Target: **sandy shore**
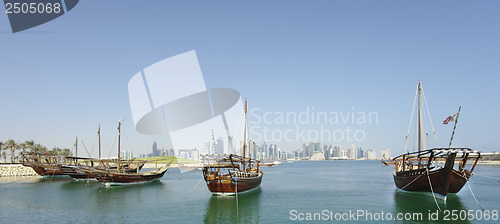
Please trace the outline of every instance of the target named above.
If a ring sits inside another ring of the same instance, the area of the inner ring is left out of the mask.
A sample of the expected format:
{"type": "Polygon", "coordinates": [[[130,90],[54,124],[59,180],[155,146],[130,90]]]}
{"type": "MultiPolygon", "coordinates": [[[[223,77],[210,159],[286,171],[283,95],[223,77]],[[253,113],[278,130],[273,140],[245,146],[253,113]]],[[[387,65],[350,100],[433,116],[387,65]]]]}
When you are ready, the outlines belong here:
{"type": "MultiPolygon", "coordinates": [[[[155,163],[146,163],[143,168],[153,168],[154,170],[155,166],[155,163]]],[[[158,170],[159,169],[166,165],[167,164],[163,164],[159,163],[157,165],[158,170]]],[[[170,168],[177,168],[179,167],[178,164],[172,164],[171,163],[170,168]]]]}
{"type": "Polygon", "coordinates": [[[491,160],[485,160],[481,161],[482,160],[478,161],[478,164],[485,165],[500,165],[500,161],[494,160],[495,161],[491,160]]]}

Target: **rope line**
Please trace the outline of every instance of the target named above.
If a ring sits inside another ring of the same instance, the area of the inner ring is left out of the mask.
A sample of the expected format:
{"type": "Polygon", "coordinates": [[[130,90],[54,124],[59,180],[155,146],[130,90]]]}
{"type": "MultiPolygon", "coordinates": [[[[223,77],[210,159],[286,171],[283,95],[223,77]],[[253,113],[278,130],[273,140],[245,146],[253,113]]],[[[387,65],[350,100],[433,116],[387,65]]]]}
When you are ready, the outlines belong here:
{"type": "Polygon", "coordinates": [[[475,174],[473,175],[478,176],[480,176],[486,178],[492,179],[495,180],[499,180],[500,182],[500,178],[492,177],[483,175],[475,174]]]}
{"type": "Polygon", "coordinates": [[[426,166],[426,171],[429,183],[430,188],[435,202],[436,204],[436,205],[441,212],[443,212],[440,207],[436,199],[435,194],[433,190],[432,184],[430,178],[430,176],[428,172],[428,168],[426,166]]]}
{"type": "Polygon", "coordinates": [[[403,152],[404,153],[406,151],[408,139],[410,133],[411,127],[412,122],[415,109],[415,107],[418,91],[418,85],[416,91],[413,105],[412,112],[410,120],[408,129],[407,133],[404,147],[403,152]]]}
{"type": "Polygon", "coordinates": [[[485,210],[477,200],[470,186],[469,181],[467,178],[467,182],[468,188],[469,188],[472,195],[474,199],[478,205],[482,210],[482,211],[486,211],[485,210]]]}
{"type": "Polygon", "coordinates": [[[118,128],[115,133],[115,134],[112,146],[111,145],[111,149],[108,155],[108,158],[112,157],[111,156],[112,150],[113,152],[114,145],[115,145],[118,133],[118,128]]]}
{"type": "Polygon", "coordinates": [[[186,197],[198,186],[201,181],[201,180],[205,179],[203,177],[201,178],[200,179],[196,185],[183,197],[186,197]]]}
{"type": "Polygon", "coordinates": [[[430,114],[427,103],[423,89],[422,90],[422,94],[424,99],[424,103],[427,110],[427,114],[429,118],[431,126],[435,139],[436,143],[437,143],[437,147],[439,147],[439,144],[435,130],[433,126],[433,124],[430,114]]]}
{"type": "Polygon", "coordinates": [[[237,223],[239,224],[239,211],[238,198],[237,181],[239,179],[235,178],[236,191],[235,192],[236,203],[237,211],[237,223]]]}
{"type": "MultiPolygon", "coordinates": [[[[422,174],[420,175],[414,179],[402,188],[398,188],[395,193],[398,193],[404,190],[404,188],[405,188],[411,184],[416,180],[424,174],[422,174]]],[[[378,205],[378,203],[384,201],[385,199],[378,201],[372,204],[372,205],[365,208],[362,210],[366,210],[374,205],[378,205]]]]}

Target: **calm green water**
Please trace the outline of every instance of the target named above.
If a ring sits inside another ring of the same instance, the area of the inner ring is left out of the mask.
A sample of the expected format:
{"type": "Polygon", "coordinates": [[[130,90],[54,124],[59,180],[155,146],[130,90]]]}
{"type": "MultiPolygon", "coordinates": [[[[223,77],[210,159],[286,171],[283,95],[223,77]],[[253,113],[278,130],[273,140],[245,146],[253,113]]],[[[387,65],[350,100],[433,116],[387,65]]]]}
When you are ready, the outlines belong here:
{"type": "MultiPolygon", "coordinates": [[[[344,223],[412,223],[412,221],[383,221],[389,212],[393,217],[398,213],[421,213],[427,223],[428,214],[436,212],[437,208],[432,196],[397,192],[392,179],[393,167],[383,165],[378,161],[327,161],[315,162],[305,161],[263,168],[264,176],[260,189],[238,196],[238,207],[235,197],[212,196],[203,181],[199,182],[202,177],[200,170],[180,174],[179,169],[171,169],[160,182],[124,187],[105,187],[97,182],[75,182],[67,178],[0,178],[0,223],[237,223],[239,217],[240,223],[328,223],[339,222],[330,220],[330,210],[333,217],[344,214],[344,223]],[[354,221],[348,212],[357,213],[358,210],[371,213],[373,217],[359,216],[354,221]],[[297,218],[307,218],[307,214],[320,213],[315,220],[290,220],[297,218]]],[[[490,210],[490,223],[498,223],[498,215],[496,221],[492,221],[491,210],[500,210],[500,180],[486,177],[500,178],[500,167],[481,165],[476,168],[476,175],[471,178],[470,185],[478,201],[485,209],[490,210]]],[[[475,217],[483,213],[466,185],[457,195],[449,196],[446,204],[440,202],[441,209],[450,211],[449,219],[453,219],[450,212],[456,209],[457,215],[471,209],[475,217]]],[[[483,216],[481,221],[457,221],[449,223],[485,223],[483,216]]],[[[441,220],[446,213],[438,213],[441,220]]]]}

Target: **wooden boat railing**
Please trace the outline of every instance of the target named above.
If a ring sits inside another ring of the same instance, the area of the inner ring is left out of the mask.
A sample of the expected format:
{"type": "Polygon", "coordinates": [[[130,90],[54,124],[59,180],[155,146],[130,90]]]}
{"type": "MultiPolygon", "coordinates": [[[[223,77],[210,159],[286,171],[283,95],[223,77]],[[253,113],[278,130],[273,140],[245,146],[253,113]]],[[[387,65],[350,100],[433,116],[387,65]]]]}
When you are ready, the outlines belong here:
{"type": "Polygon", "coordinates": [[[431,165],[436,164],[436,162],[445,162],[449,154],[456,154],[455,162],[458,161],[459,163],[459,172],[461,173],[465,170],[468,160],[475,160],[469,172],[473,172],[476,166],[478,161],[481,157],[480,151],[473,150],[469,148],[435,148],[417,152],[407,153],[396,157],[393,159],[396,163],[396,171],[398,172],[410,170],[419,170],[427,167],[427,169],[432,169],[431,165]]]}

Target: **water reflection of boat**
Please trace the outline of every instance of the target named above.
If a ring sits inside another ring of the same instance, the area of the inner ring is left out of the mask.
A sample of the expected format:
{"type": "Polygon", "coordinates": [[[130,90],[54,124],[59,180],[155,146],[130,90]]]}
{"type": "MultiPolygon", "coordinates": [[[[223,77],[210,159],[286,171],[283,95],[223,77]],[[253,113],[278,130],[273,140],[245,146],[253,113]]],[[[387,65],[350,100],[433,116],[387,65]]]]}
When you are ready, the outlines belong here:
{"type": "Polygon", "coordinates": [[[238,217],[240,223],[259,223],[260,207],[260,196],[262,190],[259,188],[253,191],[243,194],[238,194],[238,206],[237,204],[236,197],[229,197],[213,195],[211,196],[207,205],[206,213],[204,217],[204,223],[238,223],[238,217]],[[236,213],[239,211],[239,214],[236,213]]]}
{"type": "MultiPolygon", "coordinates": [[[[394,196],[394,206],[395,206],[393,214],[395,215],[399,213],[404,214],[411,214],[411,220],[400,220],[406,223],[443,223],[446,213],[440,211],[432,197],[422,197],[422,194],[426,193],[416,192],[395,191],[394,196]],[[422,220],[417,220],[417,214],[422,214],[422,220]],[[430,215],[432,218],[430,221],[430,215]],[[435,217],[438,220],[434,220],[435,217]]],[[[451,211],[455,210],[459,212],[464,211],[466,212],[468,209],[463,203],[461,197],[455,194],[449,194],[446,203],[438,203],[442,211],[451,211]]],[[[462,220],[459,216],[457,221],[456,219],[454,223],[470,223],[470,221],[462,215],[462,220]]],[[[452,219],[451,215],[446,216],[450,219],[452,219]]]]}

